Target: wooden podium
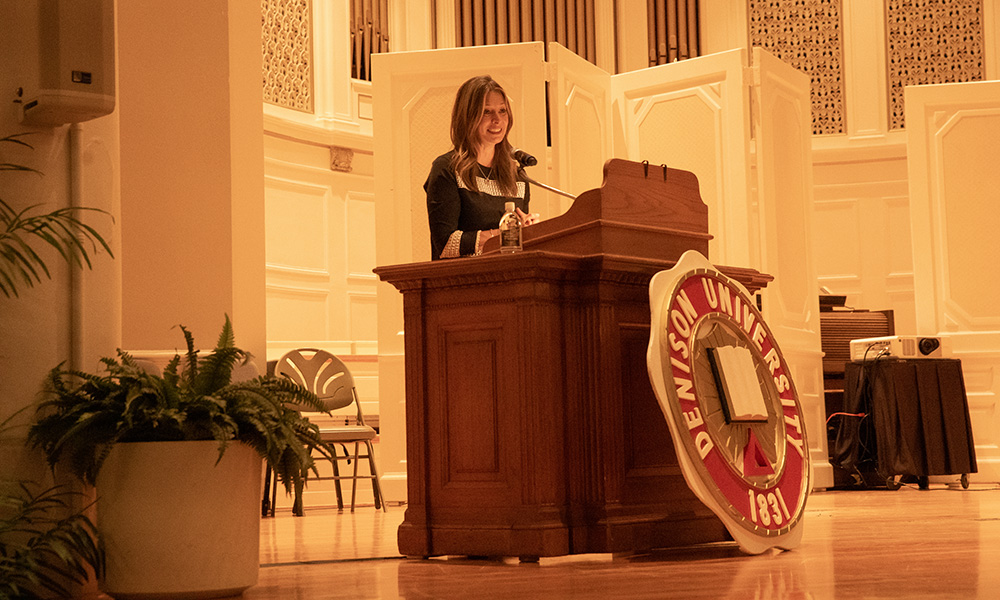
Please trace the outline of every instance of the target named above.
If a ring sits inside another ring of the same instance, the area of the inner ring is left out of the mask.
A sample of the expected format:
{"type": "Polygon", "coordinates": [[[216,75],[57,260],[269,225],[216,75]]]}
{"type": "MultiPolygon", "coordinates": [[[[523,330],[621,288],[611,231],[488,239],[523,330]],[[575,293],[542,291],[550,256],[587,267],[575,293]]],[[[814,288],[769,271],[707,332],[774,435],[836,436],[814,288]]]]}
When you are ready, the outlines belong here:
{"type": "MultiPolygon", "coordinates": [[[[480,257],[379,267],[374,271],[404,294],[408,507],[398,533],[399,551],[406,556],[460,555],[518,556],[523,559],[579,553],[628,552],[730,539],[722,523],[697,499],[684,482],[666,424],[649,382],[646,365],[650,318],[648,283],[655,273],[670,268],[688,248],[708,255],[708,216],[693,173],[614,159],[605,164],[603,187],[583,193],[565,215],[525,229],[523,252],[515,254],[486,253],[480,257]]],[[[772,278],[750,269],[719,268],[754,293],[772,278]]]]}

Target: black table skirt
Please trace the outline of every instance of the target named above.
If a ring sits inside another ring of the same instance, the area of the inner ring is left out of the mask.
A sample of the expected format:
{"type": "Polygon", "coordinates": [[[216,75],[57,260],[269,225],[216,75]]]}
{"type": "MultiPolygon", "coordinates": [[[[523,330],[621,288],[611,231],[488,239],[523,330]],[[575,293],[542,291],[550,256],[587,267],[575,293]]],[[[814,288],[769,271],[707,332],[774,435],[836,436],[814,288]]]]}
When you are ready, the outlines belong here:
{"type": "Polygon", "coordinates": [[[923,476],[974,473],[977,469],[969,411],[960,359],[881,359],[872,361],[846,363],[843,410],[848,413],[865,413],[866,417],[841,417],[832,461],[853,472],[865,462],[877,458],[877,470],[882,476],[903,475],[923,476]]]}

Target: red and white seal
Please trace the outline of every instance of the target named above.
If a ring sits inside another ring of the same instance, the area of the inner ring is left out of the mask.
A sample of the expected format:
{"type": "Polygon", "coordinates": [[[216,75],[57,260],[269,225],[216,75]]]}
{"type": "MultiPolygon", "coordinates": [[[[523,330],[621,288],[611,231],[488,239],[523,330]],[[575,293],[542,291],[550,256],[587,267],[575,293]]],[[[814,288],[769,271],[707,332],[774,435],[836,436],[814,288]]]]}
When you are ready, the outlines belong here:
{"type": "Polygon", "coordinates": [[[674,269],[658,273],[650,282],[651,333],[646,362],[653,388],[670,429],[685,480],[697,496],[721,519],[744,552],[756,554],[773,547],[789,549],[801,541],[801,526],[809,485],[809,465],[803,415],[789,369],[770,330],[746,289],[720,272],[702,255],[690,250],[681,257],[674,269]]]}

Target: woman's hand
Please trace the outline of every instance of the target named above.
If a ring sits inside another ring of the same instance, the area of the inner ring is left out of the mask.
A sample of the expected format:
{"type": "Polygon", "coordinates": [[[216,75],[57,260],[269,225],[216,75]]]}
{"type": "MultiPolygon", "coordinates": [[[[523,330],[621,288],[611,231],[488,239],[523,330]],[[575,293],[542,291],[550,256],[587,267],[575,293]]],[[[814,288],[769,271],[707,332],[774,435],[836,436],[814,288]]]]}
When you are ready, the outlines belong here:
{"type": "Polygon", "coordinates": [[[521,219],[522,225],[527,226],[531,225],[540,221],[540,215],[536,213],[529,214],[524,212],[519,208],[515,208],[516,212],[519,218],[521,219]]]}

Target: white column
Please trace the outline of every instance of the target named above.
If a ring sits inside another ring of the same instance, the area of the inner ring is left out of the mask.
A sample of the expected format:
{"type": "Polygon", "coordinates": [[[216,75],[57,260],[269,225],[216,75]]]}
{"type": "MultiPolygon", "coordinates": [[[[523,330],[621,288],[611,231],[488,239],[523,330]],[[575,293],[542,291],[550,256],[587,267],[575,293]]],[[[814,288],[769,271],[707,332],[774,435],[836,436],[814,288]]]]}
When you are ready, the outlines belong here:
{"type": "Polygon", "coordinates": [[[180,0],[174,3],[119,4],[119,109],[121,142],[122,250],[122,345],[132,349],[171,349],[184,346],[183,338],[174,325],[185,324],[201,347],[213,346],[227,312],[234,322],[238,345],[263,358],[265,354],[262,106],[260,48],[260,6],[240,0],[180,0]]]}

